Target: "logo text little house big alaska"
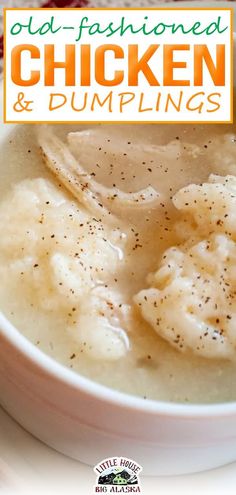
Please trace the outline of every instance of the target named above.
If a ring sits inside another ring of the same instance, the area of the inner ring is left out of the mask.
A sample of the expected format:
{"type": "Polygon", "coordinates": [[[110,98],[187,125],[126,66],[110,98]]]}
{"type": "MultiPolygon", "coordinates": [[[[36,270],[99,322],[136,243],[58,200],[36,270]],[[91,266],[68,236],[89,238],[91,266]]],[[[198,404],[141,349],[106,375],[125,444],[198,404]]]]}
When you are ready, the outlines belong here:
{"type": "Polygon", "coordinates": [[[102,461],[94,468],[94,472],[96,473],[97,477],[97,482],[93,492],[97,493],[141,493],[141,490],[139,476],[143,468],[133,460],[122,457],[112,457],[114,458],[109,458],[102,461]]]}
{"type": "Polygon", "coordinates": [[[4,122],[186,122],[232,122],[232,42],[232,9],[164,9],[5,9],[5,63],[4,122]]]}

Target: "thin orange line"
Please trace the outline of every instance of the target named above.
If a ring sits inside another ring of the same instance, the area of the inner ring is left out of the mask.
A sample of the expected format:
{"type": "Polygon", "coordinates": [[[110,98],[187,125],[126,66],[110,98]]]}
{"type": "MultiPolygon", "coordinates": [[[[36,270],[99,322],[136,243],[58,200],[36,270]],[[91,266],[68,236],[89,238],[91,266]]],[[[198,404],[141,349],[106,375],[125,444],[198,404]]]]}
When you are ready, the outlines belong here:
{"type": "Polygon", "coordinates": [[[4,91],[3,97],[3,101],[4,103],[3,108],[4,122],[6,122],[6,9],[4,9],[4,31],[3,35],[4,35],[3,41],[4,47],[3,66],[3,74],[4,82],[3,93],[4,91]]]}
{"type": "Polygon", "coordinates": [[[233,123],[234,119],[233,103],[234,99],[234,74],[233,70],[234,64],[234,42],[233,29],[234,9],[230,7],[230,19],[231,39],[231,44],[230,49],[231,47],[230,60],[230,65],[231,63],[230,71],[231,69],[230,78],[230,82],[231,86],[230,91],[230,113],[231,123],[233,123]]]}
{"type": "Polygon", "coordinates": [[[157,11],[173,10],[178,11],[178,10],[201,11],[232,11],[234,8],[212,7],[205,7],[207,8],[201,7],[173,7],[144,8],[146,7],[140,8],[101,8],[103,7],[97,8],[90,8],[92,7],[84,8],[86,7],[80,8],[29,8],[25,7],[17,8],[10,8],[6,7],[2,9],[5,11],[22,11],[20,10],[27,11],[53,11],[57,10],[62,11],[85,11],[89,10],[90,11],[124,11],[122,10],[129,11],[157,11]]]}
{"type": "Polygon", "coordinates": [[[88,124],[108,124],[106,125],[115,124],[138,124],[136,125],[145,124],[179,124],[228,124],[233,123],[233,120],[229,120],[221,121],[192,121],[112,121],[100,121],[102,120],[96,121],[55,121],[24,121],[4,120],[4,123],[9,124],[53,124],[51,125],[58,124],[83,124],[81,125],[88,124]]]}

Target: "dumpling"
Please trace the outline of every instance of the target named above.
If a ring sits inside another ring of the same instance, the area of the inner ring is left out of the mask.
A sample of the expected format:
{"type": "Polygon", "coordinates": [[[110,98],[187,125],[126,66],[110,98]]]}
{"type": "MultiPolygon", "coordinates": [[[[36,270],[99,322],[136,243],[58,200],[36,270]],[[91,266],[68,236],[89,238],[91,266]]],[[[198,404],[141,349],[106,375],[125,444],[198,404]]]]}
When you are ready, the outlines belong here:
{"type": "Polygon", "coordinates": [[[147,277],[149,288],[142,290],[133,298],[140,310],[143,318],[153,327],[156,332],[173,346],[180,351],[190,350],[199,355],[209,358],[234,358],[236,354],[236,223],[236,178],[232,176],[225,177],[211,176],[208,183],[200,185],[191,185],[180,190],[173,198],[173,202],[182,214],[182,218],[177,225],[177,231],[181,233],[183,241],[179,246],[168,249],[163,255],[159,267],[155,273],[147,277]]]}
{"type": "Polygon", "coordinates": [[[48,180],[42,179],[24,180],[16,185],[0,206],[0,230],[6,233],[0,237],[0,257],[1,261],[0,276],[5,279],[10,267],[11,283],[16,283],[23,288],[31,303],[35,304],[44,311],[55,311],[68,320],[68,334],[77,342],[89,342],[83,351],[95,359],[118,359],[128,351],[128,338],[125,331],[126,327],[125,313],[121,296],[108,289],[107,282],[118,272],[123,259],[123,248],[126,241],[125,234],[119,227],[113,228],[98,220],[81,205],[75,202],[48,180]],[[120,307],[117,311],[117,299],[118,295],[120,307]],[[111,312],[113,305],[115,310],[111,312]]]}

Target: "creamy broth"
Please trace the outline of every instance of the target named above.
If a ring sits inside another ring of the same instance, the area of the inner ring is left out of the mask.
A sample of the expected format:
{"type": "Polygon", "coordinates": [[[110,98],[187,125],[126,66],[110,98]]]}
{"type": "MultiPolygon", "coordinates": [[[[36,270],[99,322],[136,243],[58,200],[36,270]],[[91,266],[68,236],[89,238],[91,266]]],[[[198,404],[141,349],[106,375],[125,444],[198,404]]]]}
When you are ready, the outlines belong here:
{"type": "MultiPolygon", "coordinates": [[[[87,126],[93,133],[85,138],[83,145],[73,149],[74,155],[82,165],[98,182],[110,187],[115,187],[127,192],[140,190],[151,185],[160,193],[160,199],[150,207],[141,205],[135,208],[111,207],[117,218],[117,224],[123,233],[129,232],[130,241],[123,251],[123,259],[115,273],[107,275],[106,285],[118,288],[126,304],[133,306],[133,295],[147,287],[147,274],[156,270],[164,250],[178,242],[174,225],[180,214],[172,205],[172,197],[182,187],[193,183],[198,184],[207,180],[211,173],[222,175],[236,174],[236,137],[233,133],[233,126],[217,125],[204,126],[164,125],[87,126]],[[169,152],[163,152],[156,158],[150,150],[155,145],[169,146],[169,152]],[[146,153],[142,151],[145,147],[149,147],[146,153]]],[[[129,351],[118,360],[92,359],[85,351],[83,345],[72,339],[68,329],[71,324],[71,316],[54,309],[46,310],[38,305],[34,292],[25,288],[19,278],[9,275],[0,256],[1,285],[0,290],[0,306],[2,311],[19,330],[40,349],[71,369],[109,387],[148,399],[182,402],[206,403],[236,400],[236,360],[206,359],[189,351],[182,353],[171,347],[169,343],[162,339],[141,316],[136,307],[133,311],[132,321],[127,330],[130,346],[129,351]]],[[[0,168],[1,172],[0,191],[1,198],[5,198],[13,185],[25,179],[44,178],[58,186],[58,182],[43,163],[35,135],[36,131],[32,126],[18,126],[1,148],[0,168]]],[[[79,126],[54,126],[53,131],[65,141],[68,132],[80,130],[79,126]]],[[[74,197],[65,191],[66,199],[76,205],[74,197]]],[[[58,189],[64,191],[62,184],[58,189]]]]}

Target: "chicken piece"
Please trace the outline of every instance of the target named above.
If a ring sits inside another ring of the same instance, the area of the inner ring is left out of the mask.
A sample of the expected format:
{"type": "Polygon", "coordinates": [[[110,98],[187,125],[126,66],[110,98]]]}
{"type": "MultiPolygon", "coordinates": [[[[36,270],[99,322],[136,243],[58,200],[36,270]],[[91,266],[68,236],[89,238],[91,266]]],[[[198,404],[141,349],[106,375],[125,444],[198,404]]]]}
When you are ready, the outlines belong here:
{"type": "Polygon", "coordinates": [[[92,175],[93,179],[100,176],[110,185],[114,182],[113,175],[113,171],[117,181],[120,174],[120,183],[127,192],[122,191],[117,187],[106,187],[99,185],[99,178],[96,182],[95,189],[101,196],[101,200],[104,200],[109,207],[140,208],[156,207],[163,202],[163,198],[164,194],[157,191],[152,187],[150,181],[156,180],[156,172],[158,171],[159,180],[166,174],[166,170],[171,168],[183,154],[188,160],[190,156],[193,159],[200,155],[202,151],[199,146],[177,140],[174,140],[164,145],[149,144],[138,140],[126,141],[119,134],[119,129],[115,131],[109,131],[109,136],[102,126],[98,128],[75,132],[70,132],[67,137],[69,147],[74,156],[79,163],[83,163],[92,175]],[[132,192],[134,182],[141,183],[138,177],[142,177],[145,185],[144,189],[135,193],[132,192]]]}
{"type": "MultiPolygon", "coordinates": [[[[43,157],[46,164],[55,175],[74,196],[82,204],[91,212],[99,218],[108,217],[111,213],[110,208],[115,205],[126,207],[140,206],[144,205],[150,207],[150,204],[159,200],[159,195],[157,191],[150,186],[142,190],[135,192],[125,192],[115,187],[109,188],[95,181],[92,177],[80,164],[75,158],[67,145],[65,144],[51,132],[42,127],[39,131],[38,140],[43,153],[43,157]]],[[[80,133],[74,133],[73,140],[71,135],[68,140],[74,142],[75,137],[79,143],[80,133]]]]}

